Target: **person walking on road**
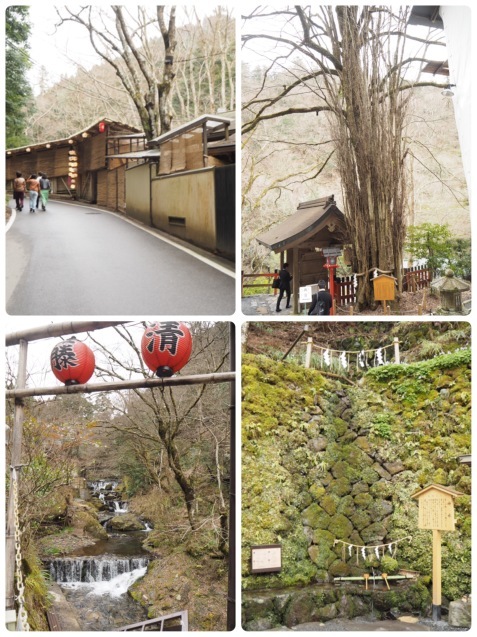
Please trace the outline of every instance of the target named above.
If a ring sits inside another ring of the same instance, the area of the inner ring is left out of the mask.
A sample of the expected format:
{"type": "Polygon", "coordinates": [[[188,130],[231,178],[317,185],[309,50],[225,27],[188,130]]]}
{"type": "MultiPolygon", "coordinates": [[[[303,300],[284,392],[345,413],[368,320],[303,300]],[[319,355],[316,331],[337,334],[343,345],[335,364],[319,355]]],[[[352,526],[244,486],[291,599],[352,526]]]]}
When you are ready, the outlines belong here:
{"type": "Polygon", "coordinates": [[[286,304],[286,308],[290,308],[291,288],[291,281],[293,277],[290,274],[288,270],[289,264],[284,262],[282,270],[279,271],[280,285],[279,289],[280,291],[277,301],[276,312],[281,312],[280,305],[281,301],[286,291],[287,299],[286,304]]]}
{"type": "Polygon", "coordinates": [[[42,210],[45,211],[51,189],[51,183],[44,172],[39,179],[40,189],[40,195],[42,210]]]}
{"type": "Polygon", "coordinates": [[[330,310],[332,306],[333,300],[331,295],[326,289],[326,283],[323,279],[318,282],[318,292],[312,295],[312,302],[307,315],[330,315],[330,310]]]}
{"type": "MultiPolygon", "coordinates": [[[[39,192],[36,203],[36,210],[38,210],[39,209],[41,197],[39,192]]],[[[39,182],[42,177],[43,177],[43,173],[39,171],[37,178],[39,182]]]]}
{"type": "Polygon", "coordinates": [[[16,211],[22,211],[24,204],[24,199],[26,188],[26,182],[22,175],[22,173],[17,171],[13,186],[14,192],[14,198],[16,205],[16,211]]]}
{"type": "Polygon", "coordinates": [[[40,185],[38,180],[36,174],[32,174],[26,183],[27,190],[29,191],[30,205],[30,213],[34,213],[36,204],[40,193],[40,185]]]}

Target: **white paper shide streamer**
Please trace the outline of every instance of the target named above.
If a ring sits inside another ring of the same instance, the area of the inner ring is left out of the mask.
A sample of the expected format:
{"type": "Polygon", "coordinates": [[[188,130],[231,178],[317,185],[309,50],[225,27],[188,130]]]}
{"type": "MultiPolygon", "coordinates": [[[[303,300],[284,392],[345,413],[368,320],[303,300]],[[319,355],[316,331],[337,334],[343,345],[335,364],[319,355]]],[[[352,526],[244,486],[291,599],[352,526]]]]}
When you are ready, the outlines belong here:
{"type": "Polygon", "coordinates": [[[347,359],[346,352],[342,352],[340,355],[340,363],[343,369],[347,369],[348,365],[347,359]]]}
{"type": "Polygon", "coordinates": [[[384,365],[383,352],[382,348],[378,348],[375,353],[376,359],[376,363],[379,367],[379,365],[384,365]]]}

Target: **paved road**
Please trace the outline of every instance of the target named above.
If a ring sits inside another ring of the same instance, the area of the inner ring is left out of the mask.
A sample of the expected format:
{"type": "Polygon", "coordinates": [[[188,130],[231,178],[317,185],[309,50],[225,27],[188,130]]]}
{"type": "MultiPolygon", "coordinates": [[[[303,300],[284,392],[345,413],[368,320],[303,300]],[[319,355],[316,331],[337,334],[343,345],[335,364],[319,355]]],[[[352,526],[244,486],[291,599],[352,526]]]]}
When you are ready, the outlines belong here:
{"type": "Polygon", "coordinates": [[[29,213],[27,204],[22,212],[17,214],[15,221],[7,233],[6,246],[6,298],[7,312],[11,315],[177,315],[232,315],[235,308],[235,279],[216,261],[220,269],[216,269],[212,264],[171,244],[114,214],[96,208],[51,201],[46,212],[29,213]]]}

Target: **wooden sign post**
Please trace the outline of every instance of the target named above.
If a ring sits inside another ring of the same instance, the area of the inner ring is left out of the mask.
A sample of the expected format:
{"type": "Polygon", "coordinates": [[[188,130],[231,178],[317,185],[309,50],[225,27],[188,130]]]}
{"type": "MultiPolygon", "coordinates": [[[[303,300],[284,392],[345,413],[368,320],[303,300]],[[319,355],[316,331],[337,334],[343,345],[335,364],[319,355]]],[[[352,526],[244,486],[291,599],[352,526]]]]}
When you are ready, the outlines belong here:
{"type": "Polygon", "coordinates": [[[432,619],[438,622],[441,618],[442,589],[441,566],[441,531],[455,531],[454,506],[454,498],[462,494],[450,488],[441,485],[433,484],[411,496],[418,500],[419,508],[418,529],[428,529],[433,531],[433,541],[432,580],[433,584],[432,599],[432,619]]]}
{"type": "Polygon", "coordinates": [[[395,286],[396,280],[394,277],[383,274],[381,274],[373,278],[373,288],[375,301],[382,301],[383,307],[383,313],[384,315],[388,314],[388,310],[387,301],[394,301],[395,297],[395,286]]]}

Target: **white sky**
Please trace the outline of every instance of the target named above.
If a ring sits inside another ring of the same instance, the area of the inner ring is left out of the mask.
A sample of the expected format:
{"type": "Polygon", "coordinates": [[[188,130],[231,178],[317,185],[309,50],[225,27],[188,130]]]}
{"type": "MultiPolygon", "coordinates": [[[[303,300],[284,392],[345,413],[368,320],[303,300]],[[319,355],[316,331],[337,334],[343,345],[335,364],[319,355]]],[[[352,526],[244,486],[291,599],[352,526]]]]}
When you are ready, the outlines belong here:
{"type": "Polygon", "coordinates": [[[33,62],[33,66],[28,75],[34,91],[38,93],[39,72],[42,66],[46,68],[49,86],[55,83],[63,76],[75,74],[76,69],[75,60],[87,68],[91,68],[99,60],[91,46],[86,30],[79,25],[69,23],[56,30],[55,25],[59,20],[54,6],[45,2],[40,4],[31,4],[29,13],[32,29],[29,41],[30,47],[30,56],[33,62]]]}

